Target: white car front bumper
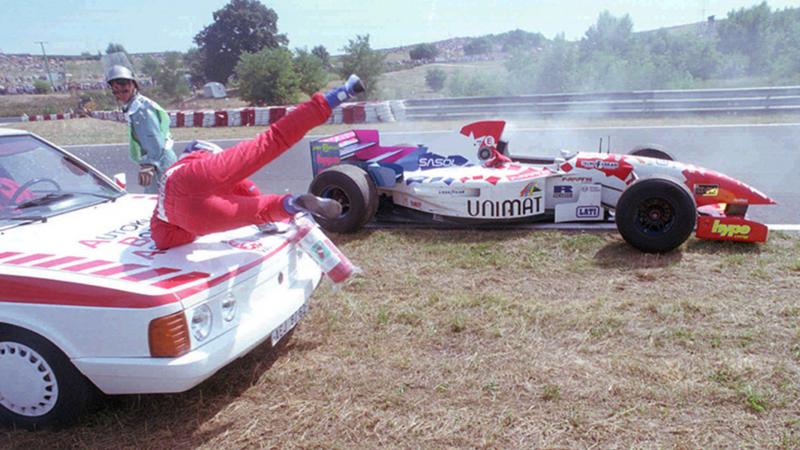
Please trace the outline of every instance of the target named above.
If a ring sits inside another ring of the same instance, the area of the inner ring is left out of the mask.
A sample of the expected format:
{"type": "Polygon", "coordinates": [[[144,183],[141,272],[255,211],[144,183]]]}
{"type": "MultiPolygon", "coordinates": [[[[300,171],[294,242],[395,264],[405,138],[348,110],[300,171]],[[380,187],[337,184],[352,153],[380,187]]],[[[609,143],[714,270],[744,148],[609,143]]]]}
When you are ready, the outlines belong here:
{"type": "Polygon", "coordinates": [[[245,354],[271,337],[281,335],[296,324],[308,306],[308,299],[319,281],[318,277],[312,280],[299,280],[269,301],[259,302],[259,306],[243,313],[237,326],[232,328],[196,349],[178,358],[135,357],[131,358],[73,358],[73,364],[102,391],[107,394],[171,393],[185,391],[197,385],[231,362],[245,354]]]}

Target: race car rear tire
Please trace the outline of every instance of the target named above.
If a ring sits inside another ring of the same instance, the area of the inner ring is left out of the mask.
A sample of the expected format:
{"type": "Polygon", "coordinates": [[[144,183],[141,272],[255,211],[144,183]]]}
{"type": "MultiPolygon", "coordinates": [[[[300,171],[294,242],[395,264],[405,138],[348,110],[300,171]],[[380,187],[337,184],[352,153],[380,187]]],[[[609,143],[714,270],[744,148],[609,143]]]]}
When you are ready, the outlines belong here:
{"type": "Polygon", "coordinates": [[[658,145],[654,144],[648,144],[636,147],[629,152],[630,155],[637,156],[647,157],[657,159],[673,161],[674,159],[671,154],[667,152],[664,148],[658,145]]]}
{"type": "Polygon", "coordinates": [[[87,378],[77,370],[64,353],[42,336],[20,328],[6,325],[0,327],[0,371],[4,374],[0,379],[0,423],[32,430],[71,423],[91,404],[98,391],[87,378]]]}
{"type": "Polygon", "coordinates": [[[686,241],[692,232],[696,222],[697,212],[694,200],[688,189],[672,180],[664,178],[649,178],[638,181],[623,192],[616,206],[615,217],[617,228],[622,237],[632,246],[644,252],[653,253],[665,253],[678,247],[686,241]]]}
{"type": "Polygon", "coordinates": [[[368,173],[355,165],[343,164],[330,167],[317,175],[312,181],[309,187],[309,192],[320,197],[331,198],[339,202],[342,206],[342,213],[334,219],[317,218],[318,223],[327,231],[342,233],[349,233],[357,231],[373,218],[378,208],[378,200],[377,189],[374,182],[368,173]]]}

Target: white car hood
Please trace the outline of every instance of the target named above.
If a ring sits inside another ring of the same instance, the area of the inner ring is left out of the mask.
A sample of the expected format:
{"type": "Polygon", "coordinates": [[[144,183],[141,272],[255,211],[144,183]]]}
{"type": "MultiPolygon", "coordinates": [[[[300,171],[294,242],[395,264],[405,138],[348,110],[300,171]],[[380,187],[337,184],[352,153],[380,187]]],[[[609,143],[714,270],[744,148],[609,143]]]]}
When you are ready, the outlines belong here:
{"type": "Polygon", "coordinates": [[[283,234],[267,235],[260,233],[254,226],[201,237],[196,242],[164,251],[157,250],[149,237],[150,229],[149,222],[155,203],[155,196],[128,194],[116,200],[51,218],[45,223],[37,222],[20,226],[0,232],[0,274],[6,282],[14,277],[32,277],[61,282],[76,283],[132,292],[144,295],[189,294],[197,291],[198,286],[205,289],[232,278],[252,276],[269,259],[268,269],[273,273],[286,268],[287,258],[280,258],[292,248],[293,227],[283,224],[289,230],[283,234]]]}

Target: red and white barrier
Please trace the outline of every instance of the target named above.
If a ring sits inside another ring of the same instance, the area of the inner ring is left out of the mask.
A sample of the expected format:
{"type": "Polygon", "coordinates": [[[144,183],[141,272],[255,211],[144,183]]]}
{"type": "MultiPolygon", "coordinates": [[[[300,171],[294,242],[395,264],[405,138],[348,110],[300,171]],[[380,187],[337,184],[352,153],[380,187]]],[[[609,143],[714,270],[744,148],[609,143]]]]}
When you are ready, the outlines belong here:
{"type": "MultiPolygon", "coordinates": [[[[295,108],[295,106],[272,106],[270,107],[252,107],[217,110],[179,111],[168,111],[171,128],[212,127],[266,126],[277,121],[295,108]]],[[[386,102],[365,102],[345,103],[340,108],[336,108],[327,123],[332,124],[353,124],[383,122],[392,122],[405,119],[405,108],[402,100],[386,102]]],[[[98,119],[123,122],[126,120],[122,111],[92,111],[91,116],[98,119]]],[[[75,117],[68,113],[31,116],[23,115],[20,120],[27,121],[61,120],[75,117]]]]}
{"type": "Polygon", "coordinates": [[[69,113],[60,113],[58,114],[52,114],[36,115],[28,116],[26,113],[21,116],[21,122],[45,121],[58,120],[66,120],[71,119],[77,117],[73,114],[69,113]]]}

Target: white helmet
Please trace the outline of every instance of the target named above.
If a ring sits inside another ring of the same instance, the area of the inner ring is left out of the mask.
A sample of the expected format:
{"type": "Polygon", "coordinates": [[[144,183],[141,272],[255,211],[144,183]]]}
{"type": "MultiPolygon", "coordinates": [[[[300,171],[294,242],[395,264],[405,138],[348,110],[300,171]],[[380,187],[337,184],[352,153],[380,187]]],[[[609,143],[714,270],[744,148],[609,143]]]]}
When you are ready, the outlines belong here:
{"type": "Polygon", "coordinates": [[[213,154],[222,152],[223,150],[220,146],[208,141],[199,140],[195,140],[186,145],[183,151],[183,154],[189,154],[198,151],[204,151],[209,152],[213,154]]]}
{"type": "Polygon", "coordinates": [[[133,75],[132,71],[128,67],[121,65],[115,65],[110,68],[106,74],[106,81],[109,85],[113,81],[123,79],[132,81],[138,90],[138,85],[136,80],[133,75]]]}

